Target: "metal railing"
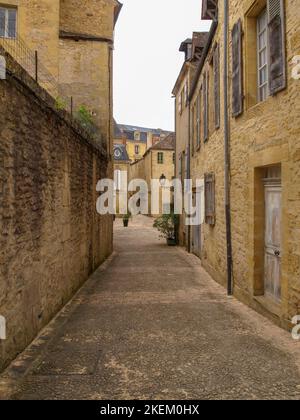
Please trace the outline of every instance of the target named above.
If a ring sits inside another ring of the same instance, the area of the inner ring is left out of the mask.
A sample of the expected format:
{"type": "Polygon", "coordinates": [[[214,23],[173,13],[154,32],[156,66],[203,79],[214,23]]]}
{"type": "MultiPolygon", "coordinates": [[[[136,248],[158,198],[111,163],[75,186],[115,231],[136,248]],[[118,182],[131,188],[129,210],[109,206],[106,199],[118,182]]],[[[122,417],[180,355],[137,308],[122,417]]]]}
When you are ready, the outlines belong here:
{"type": "Polygon", "coordinates": [[[5,38],[0,36],[0,44],[7,53],[10,54],[23,69],[42,87],[55,99],[57,110],[63,110],[68,112],[95,141],[105,147],[99,128],[92,122],[92,118],[86,118],[87,111],[81,112],[82,107],[80,103],[78,109],[75,108],[74,100],[72,96],[68,97],[60,94],[59,83],[58,81],[43,64],[39,58],[38,51],[32,51],[26,44],[19,35],[14,38],[5,38]]]}
{"type": "Polygon", "coordinates": [[[38,52],[36,51],[33,52],[25,43],[20,36],[13,38],[8,38],[0,37],[0,44],[26,71],[32,78],[49,92],[53,96],[58,95],[58,83],[54,76],[49,72],[39,59],[38,52]]]}

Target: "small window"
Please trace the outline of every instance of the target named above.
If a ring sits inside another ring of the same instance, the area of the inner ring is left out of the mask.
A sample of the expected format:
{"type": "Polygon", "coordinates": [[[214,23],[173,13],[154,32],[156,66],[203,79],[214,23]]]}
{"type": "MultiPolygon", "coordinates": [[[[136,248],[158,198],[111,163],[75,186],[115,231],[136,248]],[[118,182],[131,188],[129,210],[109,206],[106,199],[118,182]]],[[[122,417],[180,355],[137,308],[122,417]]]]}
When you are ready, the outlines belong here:
{"type": "Polygon", "coordinates": [[[139,153],[139,147],[137,144],[135,147],[135,154],[138,155],[139,153]]]}
{"type": "Polygon", "coordinates": [[[158,165],[159,164],[163,164],[164,162],[164,154],[161,152],[159,152],[157,156],[158,165]]]}
{"type": "Polygon", "coordinates": [[[173,164],[175,164],[176,160],[176,156],[174,152],[173,154],[173,164]]]}
{"type": "Polygon", "coordinates": [[[12,8],[0,7],[0,37],[7,38],[16,38],[17,20],[17,10],[16,8],[12,8]]]}
{"type": "Polygon", "coordinates": [[[141,136],[140,132],[135,131],[137,132],[134,133],[134,137],[135,141],[140,141],[141,136]]]}
{"type": "Polygon", "coordinates": [[[268,26],[267,9],[265,9],[259,16],[257,20],[257,45],[258,59],[257,58],[258,65],[258,101],[265,101],[269,95],[269,90],[268,86],[269,82],[268,76],[269,72],[268,53],[268,26]]]}

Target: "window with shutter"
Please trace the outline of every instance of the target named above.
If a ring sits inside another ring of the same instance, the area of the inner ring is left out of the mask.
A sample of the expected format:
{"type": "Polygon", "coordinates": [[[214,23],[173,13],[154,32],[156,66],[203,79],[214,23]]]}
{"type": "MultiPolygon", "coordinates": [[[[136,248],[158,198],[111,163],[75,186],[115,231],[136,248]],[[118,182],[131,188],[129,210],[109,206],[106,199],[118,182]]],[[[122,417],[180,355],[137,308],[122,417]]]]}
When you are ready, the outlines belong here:
{"type": "Polygon", "coordinates": [[[216,129],[220,128],[220,60],[219,55],[220,51],[219,49],[219,45],[217,45],[215,49],[213,59],[214,81],[214,111],[215,127],[216,129]]]}
{"type": "Polygon", "coordinates": [[[203,125],[204,141],[208,141],[209,131],[209,81],[209,75],[207,72],[204,74],[203,85],[203,125]]]}
{"type": "Polygon", "coordinates": [[[205,174],[205,181],[204,179],[205,185],[205,220],[206,224],[213,226],[215,225],[215,219],[216,221],[215,212],[215,175],[212,173],[207,173],[209,174],[205,174]]]}
{"type": "Polygon", "coordinates": [[[12,8],[0,7],[0,37],[11,38],[15,38],[16,36],[17,10],[16,8],[12,8]]]}
{"type": "Polygon", "coordinates": [[[243,113],[243,77],[242,54],[242,23],[240,19],[234,26],[232,32],[232,116],[237,117],[243,113]]]}
{"type": "Polygon", "coordinates": [[[269,89],[271,96],[282,90],[286,87],[286,63],[285,40],[285,23],[284,4],[284,0],[268,0],[267,6],[268,14],[269,45],[269,89]]]}

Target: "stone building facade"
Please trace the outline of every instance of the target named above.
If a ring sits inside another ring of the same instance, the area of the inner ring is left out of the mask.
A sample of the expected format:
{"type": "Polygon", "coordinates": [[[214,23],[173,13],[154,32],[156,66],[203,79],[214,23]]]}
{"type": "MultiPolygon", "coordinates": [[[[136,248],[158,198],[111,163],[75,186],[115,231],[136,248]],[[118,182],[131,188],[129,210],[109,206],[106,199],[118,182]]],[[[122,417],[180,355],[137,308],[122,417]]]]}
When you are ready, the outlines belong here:
{"type": "MultiPolygon", "coordinates": [[[[131,164],[129,171],[129,180],[137,179],[141,179],[147,182],[149,194],[148,200],[149,204],[149,215],[156,216],[158,214],[152,214],[151,209],[151,180],[160,180],[163,187],[164,181],[172,181],[175,175],[175,134],[169,134],[169,135],[149,149],[147,150],[142,159],[131,164]]],[[[159,214],[163,213],[162,203],[160,198],[160,209],[159,214]]]]}
{"type": "MultiPolygon", "coordinates": [[[[195,76],[196,69],[203,52],[207,36],[207,32],[194,32],[192,38],[184,41],[181,45],[179,51],[184,53],[184,63],[177,80],[172,93],[176,100],[175,118],[176,146],[175,151],[176,155],[175,164],[175,174],[177,179],[181,179],[182,183],[188,176],[188,164],[190,124],[189,90],[195,76]]],[[[189,237],[188,230],[184,224],[184,222],[186,215],[182,214],[180,217],[180,221],[178,235],[179,244],[189,249],[189,237]]]]}
{"type": "Polygon", "coordinates": [[[115,121],[114,126],[114,144],[124,144],[126,148],[130,161],[133,162],[140,160],[146,152],[150,148],[170,134],[170,132],[159,129],[155,129],[128,125],[118,124],[115,121]]]}
{"type": "Polygon", "coordinates": [[[67,110],[71,111],[71,97],[74,114],[83,106],[89,112],[95,125],[100,129],[99,141],[113,153],[112,84],[114,28],[122,5],[116,0],[7,0],[3,2],[0,0],[0,9],[11,11],[15,11],[15,32],[10,34],[11,44],[16,39],[19,43],[15,49],[17,61],[24,52],[20,51],[26,44],[32,52],[37,51],[38,57],[38,67],[43,65],[49,72],[50,83],[46,78],[41,78],[40,82],[67,110]]]}
{"type": "Polygon", "coordinates": [[[300,171],[299,150],[300,118],[299,78],[295,77],[295,58],[300,52],[299,8],[297,1],[269,0],[245,0],[228,2],[228,26],[225,19],[225,9],[227,2],[211,2],[203,0],[203,19],[212,19],[211,29],[188,94],[188,106],[190,114],[189,156],[190,172],[193,179],[202,179],[205,186],[205,223],[199,227],[190,229],[191,250],[201,257],[203,265],[217,281],[226,286],[231,282],[235,296],[284,327],[289,328],[293,317],[300,313],[300,285],[299,281],[300,255],[300,189],[296,181],[300,171]],[[226,40],[229,49],[223,48],[226,40]],[[228,189],[230,201],[226,201],[228,189]],[[229,162],[229,175],[226,169],[229,162]],[[227,139],[230,145],[226,149],[227,139]]]}

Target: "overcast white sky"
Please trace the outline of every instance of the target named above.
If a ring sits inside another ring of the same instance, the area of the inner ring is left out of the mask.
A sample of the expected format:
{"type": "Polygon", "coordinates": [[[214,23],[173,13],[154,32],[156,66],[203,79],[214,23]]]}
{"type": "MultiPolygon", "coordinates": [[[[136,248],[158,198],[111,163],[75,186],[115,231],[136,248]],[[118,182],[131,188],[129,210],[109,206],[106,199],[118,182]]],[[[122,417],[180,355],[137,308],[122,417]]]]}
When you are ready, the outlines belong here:
{"type": "Polygon", "coordinates": [[[209,29],[210,23],[201,21],[201,0],[121,0],[123,7],[116,28],[114,62],[114,114],[118,123],[128,124],[170,130],[174,130],[174,106],[171,92],[183,63],[184,55],[178,51],[181,42],[192,35],[192,31],[204,31],[209,29]]]}

